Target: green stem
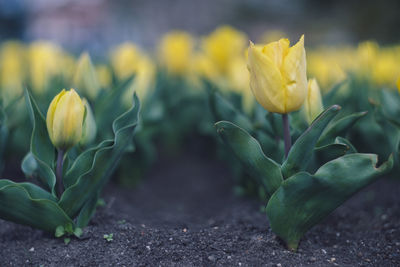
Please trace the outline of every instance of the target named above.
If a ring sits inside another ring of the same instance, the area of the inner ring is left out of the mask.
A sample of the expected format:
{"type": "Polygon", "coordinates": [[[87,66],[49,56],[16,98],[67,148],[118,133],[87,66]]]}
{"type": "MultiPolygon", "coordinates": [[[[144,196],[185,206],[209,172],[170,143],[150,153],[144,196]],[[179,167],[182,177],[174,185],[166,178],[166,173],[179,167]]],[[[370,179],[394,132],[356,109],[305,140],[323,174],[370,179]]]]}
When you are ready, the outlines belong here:
{"type": "Polygon", "coordinates": [[[284,139],[285,153],[285,158],[287,158],[289,152],[291,147],[291,139],[290,132],[289,119],[288,114],[282,114],[283,126],[284,139]]]}
{"type": "Polygon", "coordinates": [[[62,195],[64,190],[62,179],[63,173],[63,166],[64,150],[58,150],[57,161],[56,170],[56,174],[57,192],[60,199],[62,195]]]}

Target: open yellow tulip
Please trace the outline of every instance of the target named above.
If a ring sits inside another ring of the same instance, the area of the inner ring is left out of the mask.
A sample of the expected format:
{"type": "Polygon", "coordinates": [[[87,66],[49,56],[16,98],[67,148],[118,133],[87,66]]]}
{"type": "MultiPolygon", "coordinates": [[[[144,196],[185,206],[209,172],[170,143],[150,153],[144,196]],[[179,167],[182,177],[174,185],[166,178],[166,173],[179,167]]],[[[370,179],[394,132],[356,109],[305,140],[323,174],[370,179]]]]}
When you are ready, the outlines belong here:
{"type": "Polygon", "coordinates": [[[64,88],[52,101],[48,109],[46,121],[48,133],[52,143],[57,149],[65,151],[77,144],[80,140],[82,136],[82,129],[85,111],[85,107],[81,99],[74,89],[67,91],[64,88]]]}
{"type": "Polygon", "coordinates": [[[300,109],[307,95],[306,59],[304,45],[304,36],[302,36],[296,45],[289,47],[290,43],[288,39],[280,39],[279,41],[270,43],[264,46],[257,46],[251,43],[248,52],[248,68],[250,72],[250,87],[257,101],[268,111],[277,113],[284,114],[300,109]]]}

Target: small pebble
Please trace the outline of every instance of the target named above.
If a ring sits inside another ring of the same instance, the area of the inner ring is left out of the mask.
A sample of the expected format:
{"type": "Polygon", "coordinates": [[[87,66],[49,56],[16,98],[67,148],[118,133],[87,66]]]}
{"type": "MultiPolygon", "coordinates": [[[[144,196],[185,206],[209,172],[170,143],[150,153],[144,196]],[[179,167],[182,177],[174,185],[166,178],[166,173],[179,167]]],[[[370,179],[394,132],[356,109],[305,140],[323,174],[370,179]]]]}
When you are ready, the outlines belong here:
{"type": "Polygon", "coordinates": [[[151,250],[150,246],[146,246],[146,249],[150,251],[151,250]]]}
{"type": "Polygon", "coordinates": [[[310,260],[311,262],[315,262],[316,261],[316,257],[311,257],[310,260]]]}
{"type": "Polygon", "coordinates": [[[321,250],[324,254],[328,254],[327,253],[325,249],[321,249],[321,250]]]}
{"type": "Polygon", "coordinates": [[[187,231],[186,227],[185,229],[184,227],[183,232],[186,233],[187,231]]]}
{"type": "Polygon", "coordinates": [[[275,266],[279,267],[282,267],[281,263],[279,263],[275,266]]]}
{"type": "Polygon", "coordinates": [[[215,262],[216,259],[215,256],[211,255],[209,257],[208,255],[208,260],[213,261],[211,262],[215,262]]]}
{"type": "Polygon", "coordinates": [[[336,261],[336,258],[333,257],[329,260],[332,262],[336,261]]]}
{"type": "Polygon", "coordinates": [[[28,250],[31,252],[34,252],[35,248],[34,250],[34,247],[32,247],[28,250]]]}

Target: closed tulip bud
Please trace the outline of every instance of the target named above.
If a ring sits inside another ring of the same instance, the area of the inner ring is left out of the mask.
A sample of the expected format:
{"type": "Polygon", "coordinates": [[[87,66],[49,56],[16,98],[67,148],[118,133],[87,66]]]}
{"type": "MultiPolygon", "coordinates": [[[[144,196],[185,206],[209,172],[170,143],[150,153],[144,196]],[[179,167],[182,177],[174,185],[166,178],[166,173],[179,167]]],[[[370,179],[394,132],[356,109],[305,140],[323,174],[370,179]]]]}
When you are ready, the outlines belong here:
{"type": "Polygon", "coordinates": [[[311,124],[314,119],[323,111],[323,105],[319,86],[316,80],[317,79],[310,79],[308,82],[308,94],[306,100],[304,104],[304,111],[306,119],[309,124],[311,124]]]}
{"type": "Polygon", "coordinates": [[[397,87],[400,94],[400,77],[399,77],[396,84],[397,84],[397,87]]]}
{"type": "Polygon", "coordinates": [[[82,128],[84,119],[85,107],[81,99],[74,89],[67,91],[64,88],[52,101],[47,112],[46,124],[50,139],[53,144],[57,149],[65,151],[77,144],[81,140],[82,134],[82,128]]]}
{"type": "Polygon", "coordinates": [[[296,45],[289,47],[290,43],[288,39],[280,39],[279,41],[270,43],[262,47],[253,45],[251,42],[248,53],[248,68],[250,72],[250,87],[257,101],[268,111],[284,114],[300,109],[307,95],[306,59],[304,45],[304,36],[302,36],[296,45]]]}
{"type": "Polygon", "coordinates": [[[95,99],[100,89],[100,85],[96,70],[93,65],[89,54],[86,52],[81,54],[79,58],[76,70],[73,79],[74,86],[79,90],[77,91],[83,92],[91,99],[95,99]]]}
{"type": "Polygon", "coordinates": [[[82,137],[80,141],[81,146],[82,145],[86,145],[92,143],[96,137],[97,132],[97,128],[93,113],[87,100],[84,98],[82,101],[85,107],[85,116],[83,124],[82,133],[82,137]]]}

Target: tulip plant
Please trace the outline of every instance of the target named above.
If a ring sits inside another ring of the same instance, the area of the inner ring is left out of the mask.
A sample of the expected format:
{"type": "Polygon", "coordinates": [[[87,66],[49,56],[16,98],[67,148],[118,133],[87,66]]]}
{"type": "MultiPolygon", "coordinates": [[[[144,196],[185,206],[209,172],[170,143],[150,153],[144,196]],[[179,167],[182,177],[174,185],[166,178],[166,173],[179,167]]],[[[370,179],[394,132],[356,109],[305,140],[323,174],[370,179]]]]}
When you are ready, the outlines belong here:
{"type": "Polygon", "coordinates": [[[116,168],[121,157],[131,144],[135,128],[138,122],[139,102],[135,95],[132,107],[115,119],[112,124],[113,137],[105,140],[82,151],[73,148],[83,139],[95,129],[91,126],[89,105],[83,101],[75,91],[72,89],[68,91],[64,90],[55,97],[49,106],[46,121],[32,95],[25,89],[25,98],[33,128],[31,138],[30,151],[22,162],[22,170],[31,181],[27,182],[16,182],[5,179],[0,179],[0,218],[27,225],[53,233],[58,237],[69,235],[81,236],[82,228],[86,226],[93,215],[102,189],[116,168]],[[35,184],[32,179],[38,180],[35,184]]]}
{"type": "Polygon", "coordinates": [[[217,131],[226,145],[231,149],[251,177],[256,180],[265,193],[266,211],[272,229],[286,244],[289,249],[296,250],[302,236],[311,228],[318,223],[352,195],[391,169],[393,164],[392,156],[388,161],[377,167],[377,155],[358,153],[349,141],[340,136],[365,113],[354,114],[335,121],[332,121],[342,108],[337,105],[330,106],[321,113],[322,106],[316,82],[312,79],[307,85],[304,37],[301,37],[300,42],[289,48],[289,41],[284,39],[261,46],[250,44],[248,62],[251,89],[257,101],[269,112],[261,125],[256,125],[243,115],[237,112],[215,93],[212,98],[215,115],[229,116],[242,127],[228,121],[220,121],[216,123],[217,131]],[[282,115],[283,128],[279,133],[283,134],[284,147],[279,145],[279,139],[265,138],[266,133],[276,128],[277,113],[282,115]],[[295,130],[291,136],[290,130],[294,128],[301,129],[298,112],[289,117],[289,113],[299,110],[304,105],[302,117],[313,121],[299,136],[295,130]],[[271,144],[263,144],[249,134],[249,131],[261,136],[260,140],[271,144]],[[285,155],[268,157],[283,149],[285,155]],[[257,134],[255,127],[259,127],[264,134],[257,134]],[[215,101],[222,103],[224,107],[216,107],[215,101]],[[291,141],[294,136],[295,141],[292,147],[291,141]]]}

